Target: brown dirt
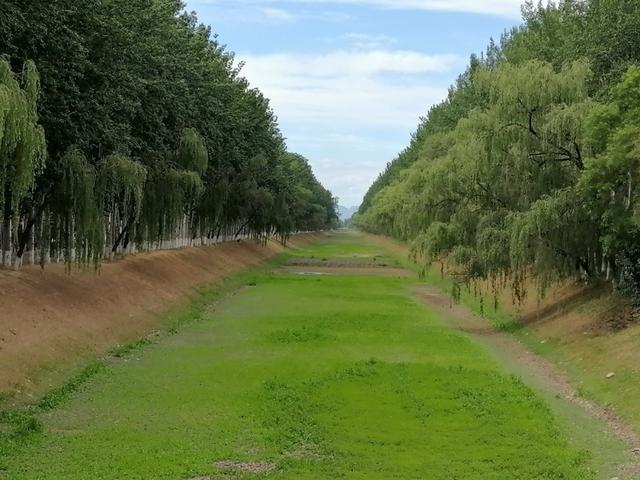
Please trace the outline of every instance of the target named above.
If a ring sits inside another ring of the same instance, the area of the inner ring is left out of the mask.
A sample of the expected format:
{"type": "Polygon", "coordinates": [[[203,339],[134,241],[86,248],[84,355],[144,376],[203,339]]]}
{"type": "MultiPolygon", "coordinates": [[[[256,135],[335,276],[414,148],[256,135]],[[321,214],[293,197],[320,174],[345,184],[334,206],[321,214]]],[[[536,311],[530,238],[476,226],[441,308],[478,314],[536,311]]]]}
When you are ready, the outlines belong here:
{"type": "Polygon", "coordinates": [[[279,271],[290,274],[309,275],[383,276],[392,277],[413,277],[417,276],[415,273],[396,265],[391,265],[383,262],[373,261],[368,258],[359,259],[349,258],[333,258],[320,260],[315,258],[295,257],[288,260],[286,264],[279,271]]]}
{"type": "Polygon", "coordinates": [[[336,275],[359,276],[375,276],[398,277],[416,277],[414,273],[408,270],[400,268],[388,267],[383,268],[377,267],[345,267],[313,266],[286,266],[281,268],[281,271],[291,274],[308,275],[336,275]]]}
{"type": "MultiPolygon", "coordinates": [[[[120,343],[133,340],[150,333],[159,322],[159,315],[177,302],[186,300],[195,287],[217,283],[234,272],[259,263],[283,250],[282,246],[272,241],[265,248],[252,241],[205,247],[189,248],[138,255],[103,265],[99,272],[77,272],[67,274],[63,265],[49,265],[44,271],[38,267],[27,267],[17,272],[0,269],[0,392],[28,396],[49,387],[43,383],[53,380],[56,372],[67,371],[87,359],[120,343]]],[[[323,234],[302,234],[291,239],[290,246],[297,247],[323,234]]]]}
{"type": "Polygon", "coordinates": [[[395,266],[389,265],[385,263],[361,259],[328,259],[320,260],[312,258],[297,257],[287,260],[287,266],[317,267],[346,268],[391,268],[395,266]]]}
{"type": "Polygon", "coordinates": [[[217,468],[224,470],[230,470],[240,472],[256,474],[272,472],[275,468],[275,465],[267,462],[245,462],[230,460],[225,460],[214,463],[217,468]]]}

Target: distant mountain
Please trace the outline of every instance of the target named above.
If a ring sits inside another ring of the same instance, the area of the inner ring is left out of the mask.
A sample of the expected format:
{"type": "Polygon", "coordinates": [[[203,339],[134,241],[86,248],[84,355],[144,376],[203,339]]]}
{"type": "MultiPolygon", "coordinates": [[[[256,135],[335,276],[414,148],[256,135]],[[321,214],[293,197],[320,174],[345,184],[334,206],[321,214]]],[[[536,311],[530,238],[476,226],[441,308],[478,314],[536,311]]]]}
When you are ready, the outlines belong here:
{"type": "Polygon", "coordinates": [[[338,213],[340,220],[344,222],[348,220],[358,211],[359,207],[359,206],[346,207],[339,205],[338,208],[338,213]]]}

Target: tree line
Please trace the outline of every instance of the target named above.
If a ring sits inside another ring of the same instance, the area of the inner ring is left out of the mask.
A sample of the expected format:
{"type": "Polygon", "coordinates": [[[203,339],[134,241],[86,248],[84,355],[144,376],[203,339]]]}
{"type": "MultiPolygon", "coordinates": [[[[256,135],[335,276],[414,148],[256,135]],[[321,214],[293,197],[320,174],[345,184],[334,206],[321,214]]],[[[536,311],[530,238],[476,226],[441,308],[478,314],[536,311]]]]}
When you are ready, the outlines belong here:
{"type": "Polygon", "coordinates": [[[85,264],[100,262],[105,256],[137,250],[209,243],[246,235],[263,239],[274,234],[284,241],[293,232],[330,228],[337,223],[336,205],[331,193],[317,181],[306,158],[288,152],[269,101],[241,75],[242,67],[211,30],[198,22],[195,13],[186,12],[181,0],[0,0],[0,247],[4,266],[55,260],[85,264]]]}
{"type": "Polygon", "coordinates": [[[461,284],[487,279],[496,291],[510,284],[516,299],[525,296],[525,279],[534,276],[541,292],[560,279],[579,277],[591,282],[606,281],[640,301],[640,3],[635,0],[565,0],[549,6],[527,2],[523,7],[524,23],[490,44],[484,54],[472,57],[469,66],[450,89],[448,97],[424,116],[408,147],[390,164],[369,189],[355,221],[361,228],[411,241],[413,254],[427,266],[437,261],[461,284]]]}

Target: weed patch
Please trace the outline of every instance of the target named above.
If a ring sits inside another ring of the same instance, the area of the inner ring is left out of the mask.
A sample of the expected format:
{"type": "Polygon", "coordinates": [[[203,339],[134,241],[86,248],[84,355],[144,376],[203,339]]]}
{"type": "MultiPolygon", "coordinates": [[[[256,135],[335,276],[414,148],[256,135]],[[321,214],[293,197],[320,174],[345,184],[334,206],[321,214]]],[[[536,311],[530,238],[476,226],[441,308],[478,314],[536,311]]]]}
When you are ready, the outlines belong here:
{"type": "Polygon", "coordinates": [[[276,331],[269,334],[270,340],[276,343],[286,344],[295,343],[306,343],[321,342],[331,340],[333,337],[321,329],[312,327],[304,326],[300,328],[290,328],[276,331]]]}

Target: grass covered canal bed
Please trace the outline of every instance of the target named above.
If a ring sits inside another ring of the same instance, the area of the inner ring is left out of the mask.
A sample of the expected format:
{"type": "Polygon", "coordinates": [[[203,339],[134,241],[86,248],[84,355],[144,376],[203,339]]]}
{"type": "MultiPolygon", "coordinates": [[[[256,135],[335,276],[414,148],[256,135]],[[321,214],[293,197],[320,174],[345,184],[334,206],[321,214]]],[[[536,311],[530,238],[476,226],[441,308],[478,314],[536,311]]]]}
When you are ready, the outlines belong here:
{"type": "Polygon", "coordinates": [[[385,265],[395,266],[392,256],[351,233],[338,233],[283,257],[269,266],[236,278],[242,286],[232,294],[189,310],[195,321],[184,322],[177,332],[109,363],[58,406],[38,414],[42,430],[13,440],[4,434],[0,478],[15,480],[98,479],[199,480],[240,478],[309,479],[592,479],[588,454],[570,445],[544,402],[518,379],[506,375],[482,347],[448,327],[444,321],[411,296],[418,279],[410,275],[384,275],[385,265]],[[280,265],[288,261],[309,270],[292,272],[280,265]],[[313,270],[316,265],[324,267],[322,275],[313,270]]]}

